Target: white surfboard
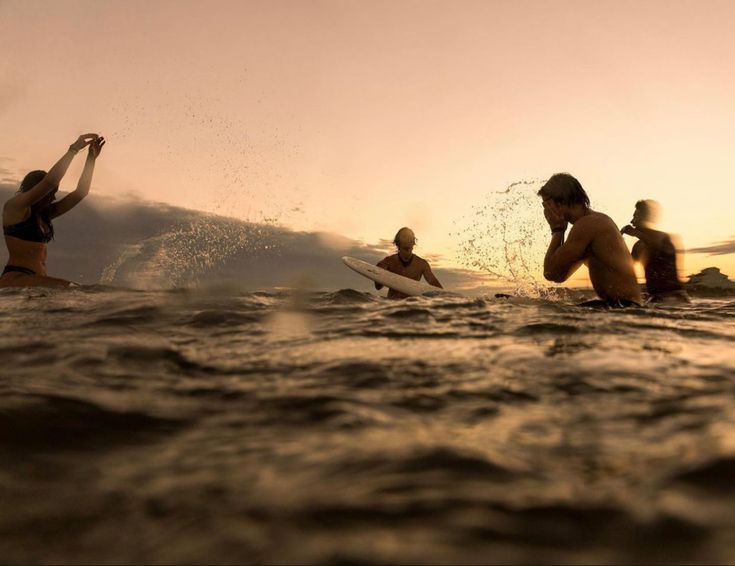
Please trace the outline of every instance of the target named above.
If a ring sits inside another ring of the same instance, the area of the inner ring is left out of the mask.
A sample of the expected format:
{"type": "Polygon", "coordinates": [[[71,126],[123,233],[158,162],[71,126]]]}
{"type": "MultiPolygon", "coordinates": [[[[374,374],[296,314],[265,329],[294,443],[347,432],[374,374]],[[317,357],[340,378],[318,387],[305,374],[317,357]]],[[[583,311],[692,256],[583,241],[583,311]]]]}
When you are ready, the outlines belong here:
{"type": "Polygon", "coordinates": [[[348,256],[343,256],[342,260],[348,267],[363,276],[369,279],[410,296],[418,296],[428,293],[432,293],[441,292],[441,289],[430,285],[424,281],[417,281],[388,271],[359,259],[348,256]]]}

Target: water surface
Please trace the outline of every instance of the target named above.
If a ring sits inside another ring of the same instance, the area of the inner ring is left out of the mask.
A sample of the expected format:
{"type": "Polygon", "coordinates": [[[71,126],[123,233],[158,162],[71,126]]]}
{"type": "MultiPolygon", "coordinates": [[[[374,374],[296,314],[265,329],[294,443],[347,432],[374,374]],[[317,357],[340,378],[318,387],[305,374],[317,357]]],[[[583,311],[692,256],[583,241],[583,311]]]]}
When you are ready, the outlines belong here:
{"type": "Polygon", "coordinates": [[[703,299],[691,305],[598,312],[555,301],[444,296],[393,302],[355,291],[290,294],[225,291],[134,291],[89,286],[71,291],[3,290],[0,294],[0,551],[1,562],[173,563],[406,562],[418,563],[641,562],[735,562],[735,353],[735,302],[703,299]]]}

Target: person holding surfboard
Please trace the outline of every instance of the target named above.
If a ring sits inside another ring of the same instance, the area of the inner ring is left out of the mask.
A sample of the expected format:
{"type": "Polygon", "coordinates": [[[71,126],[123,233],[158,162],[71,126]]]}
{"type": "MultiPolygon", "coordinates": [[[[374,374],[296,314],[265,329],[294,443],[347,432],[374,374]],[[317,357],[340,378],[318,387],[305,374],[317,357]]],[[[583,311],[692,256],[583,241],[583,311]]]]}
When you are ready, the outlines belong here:
{"type": "Polygon", "coordinates": [[[640,289],[637,282],[632,258],[619,230],[611,218],[606,215],[591,209],[589,197],[577,179],[566,173],[560,173],[552,176],[537,193],[542,198],[544,214],[551,229],[551,241],[544,260],[544,278],[559,283],[567,280],[583,263],[588,267],[590,279],[599,299],[582,303],[582,306],[609,308],[617,308],[640,305],[642,301],[640,289]],[[573,225],[566,238],[566,232],[569,224],[573,225]]]}
{"type": "Polygon", "coordinates": [[[105,142],[104,137],[91,133],[82,135],[70,145],[68,150],[48,172],[39,170],[28,173],[20,184],[19,191],[3,205],[3,231],[10,258],[0,277],[0,287],[25,287],[29,286],[66,287],[72,285],[70,281],[48,276],[46,271],[47,243],[55,237],[51,220],[68,212],[86,197],[89,191],[96,161],[105,142]],[[89,148],[86,161],[76,189],[58,201],[54,200],[60,182],[76,154],[86,146],[89,148]]]}
{"type": "MultiPolygon", "coordinates": [[[[415,233],[409,227],[403,227],[395,235],[393,242],[397,249],[397,253],[386,257],[376,265],[381,268],[419,282],[423,276],[428,283],[434,287],[443,288],[441,284],[434,275],[428,262],[424,259],[414,254],[413,249],[416,243],[415,233]]],[[[392,299],[402,299],[410,296],[389,287],[387,298],[392,299]]],[[[375,282],[375,287],[378,291],[383,288],[382,284],[375,282]]]]}

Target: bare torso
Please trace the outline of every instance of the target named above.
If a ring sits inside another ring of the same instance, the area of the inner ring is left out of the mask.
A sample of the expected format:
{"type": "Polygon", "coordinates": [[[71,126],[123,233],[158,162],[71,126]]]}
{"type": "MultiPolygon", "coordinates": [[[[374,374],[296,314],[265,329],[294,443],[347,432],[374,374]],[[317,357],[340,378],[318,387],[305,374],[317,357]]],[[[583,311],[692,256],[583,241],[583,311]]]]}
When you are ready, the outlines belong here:
{"type": "MultiPolygon", "coordinates": [[[[668,234],[647,228],[644,233],[649,242],[641,240],[634,245],[632,252],[633,259],[641,262],[645,270],[647,292],[652,297],[662,296],[673,293],[680,293],[684,295],[683,287],[678,277],[676,248],[668,234]]],[[[639,233],[645,229],[638,228],[639,233]]]]}
{"type": "MultiPolygon", "coordinates": [[[[394,254],[385,258],[378,263],[378,266],[391,272],[414,280],[419,281],[429,267],[428,262],[416,255],[413,255],[411,260],[406,266],[401,260],[398,254],[394,254]]],[[[409,296],[393,289],[389,289],[388,298],[395,299],[405,298],[409,296]]]]}
{"type": "Polygon", "coordinates": [[[640,303],[642,299],[639,286],[637,282],[632,258],[616,224],[607,215],[597,212],[591,211],[589,215],[577,221],[586,223],[585,228],[591,231],[591,240],[585,253],[584,262],[588,266],[590,280],[596,292],[601,299],[622,299],[640,303]]]}
{"type": "Polygon", "coordinates": [[[27,241],[10,236],[5,236],[5,240],[9,254],[8,265],[23,267],[32,270],[38,275],[46,275],[46,263],[48,252],[46,244],[38,242],[27,241]]]}
{"type": "MultiPolygon", "coordinates": [[[[0,287],[22,287],[31,286],[64,287],[69,286],[69,281],[48,276],[46,266],[48,251],[46,243],[26,240],[17,237],[5,235],[5,240],[9,255],[7,265],[16,268],[20,268],[33,272],[32,274],[21,270],[9,270],[0,277],[0,287]]],[[[15,224],[16,217],[7,224],[15,224]]],[[[47,227],[42,226],[44,233],[47,227]]]]}

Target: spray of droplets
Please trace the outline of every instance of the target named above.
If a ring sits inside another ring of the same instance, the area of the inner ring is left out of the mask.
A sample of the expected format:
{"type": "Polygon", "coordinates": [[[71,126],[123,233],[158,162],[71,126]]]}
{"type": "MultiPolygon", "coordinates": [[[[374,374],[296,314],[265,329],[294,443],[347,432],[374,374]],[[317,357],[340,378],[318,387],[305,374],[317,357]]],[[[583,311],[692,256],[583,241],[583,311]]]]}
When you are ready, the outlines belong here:
{"type": "MultiPolygon", "coordinates": [[[[112,103],[111,110],[116,116],[118,127],[106,132],[108,140],[130,145],[139,140],[145,142],[145,150],[161,169],[172,171],[176,182],[184,184],[180,191],[182,200],[186,205],[199,210],[254,222],[280,221],[302,213],[300,191],[292,164],[298,152],[298,146],[270,123],[267,113],[241,113],[238,117],[224,110],[222,100],[217,97],[194,92],[171,92],[161,87],[166,94],[166,103],[148,103],[123,95],[112,103]]],[[[139,190],[148,191],[151,187],[141,186],[139,190]]]]}
{"type": "Polygon", "coordinates": [[[102,278],[103,283],[123,285],[146,289],[181,287],[192,287],[216,276],[227,277],[227,265],[255,261],[261,256],[279,253],[278,239],[272,226],[261,224],[252,224],[226,218],[206,216],[139,243],[122,252],[118,260],[106,268],[102,278]]]}
{"type": "Polygon", "coordinates": [[[457,258],[464,266],[486,272],[504,285],[511,287],[516,295],[552,298],[555,293],[542,278],[544,257],[548,244],[548,226],[543,216],[540,198],[536,194],[542,184],[543,180],[523,180],[510,184],[505,190],[489,193],[481,204],[472,207],[472,212],[454,223],[456,232],[451,235],[457,238],[457,258]]]}
{"type": "MultiPolygon", "coordinates": [[[[112,107],[120,126],[107,136],[120,142],[144,141],[152,159],[163,168],[174,172],[179,183],[184,178],[181,194],[182,202],[195,209],[216,215],[181,222],[178,227],[129,246],[105,270],[101,281],[144,288],[194,285],[235,258],[273,252],[277,245],[267,236],[274,226],[304,212],[292,164],[299,149],[277,129],[270,126],[267,111],[245,112],[236,117],[225,111],[219,98],[196,91],[169,91],[160,86],[166,93],[166,104],[150,104],[122,94],[112,107]],[[192,155],[204,158],[204,167],[201,159],[191,160],[192,155]]],[[[245,100],[252,98],[247,84],[242,84],[245,100]]]]}

